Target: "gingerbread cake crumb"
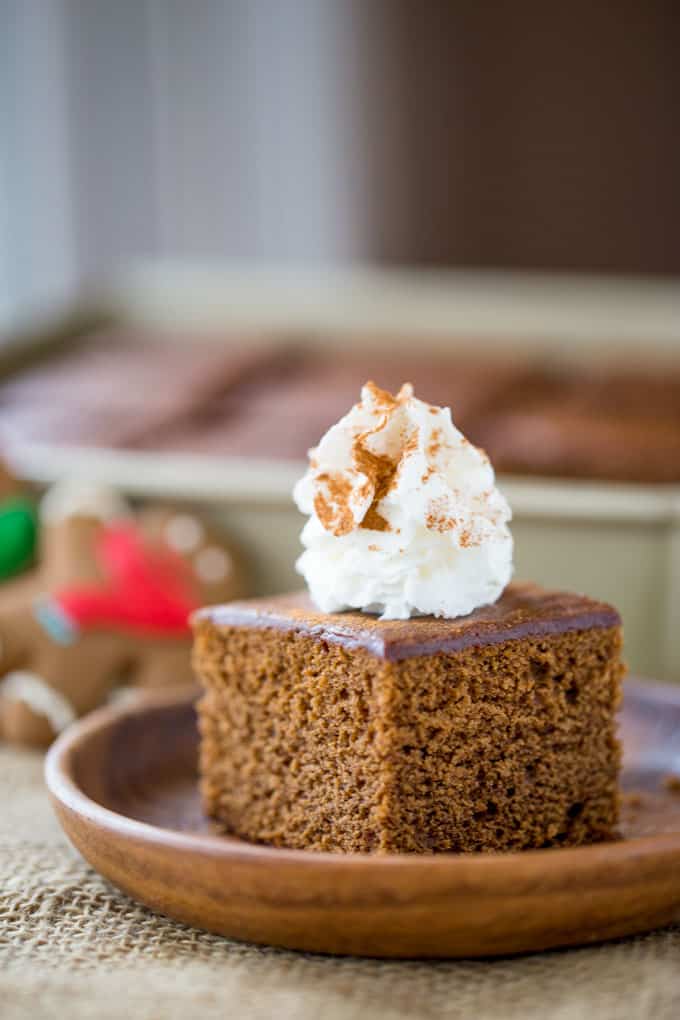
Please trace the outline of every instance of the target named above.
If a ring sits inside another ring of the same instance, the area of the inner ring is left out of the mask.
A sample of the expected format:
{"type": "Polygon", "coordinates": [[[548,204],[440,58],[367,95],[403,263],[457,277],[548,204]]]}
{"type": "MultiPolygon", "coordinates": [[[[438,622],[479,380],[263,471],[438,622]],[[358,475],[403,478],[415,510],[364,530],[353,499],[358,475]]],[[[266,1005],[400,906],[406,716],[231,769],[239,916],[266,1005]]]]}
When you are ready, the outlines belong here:
{"type": "Polygon", "coordinates": [[[506,851],[587,843],[617,837],[620,753],[615,717],[621,694],[621,627],[615,610],[582,597],[545,592],[533,585],[510,585],[498,603],[456,620],[422,618],[385,622],[361,613],[318,613],[304,594],[238,603],[200,613],[197,619],[194,664],[205,691],[199,705],[201,789],[206,812],[229,832],[256,842],[310,850],[408,853],[506,851]]]}

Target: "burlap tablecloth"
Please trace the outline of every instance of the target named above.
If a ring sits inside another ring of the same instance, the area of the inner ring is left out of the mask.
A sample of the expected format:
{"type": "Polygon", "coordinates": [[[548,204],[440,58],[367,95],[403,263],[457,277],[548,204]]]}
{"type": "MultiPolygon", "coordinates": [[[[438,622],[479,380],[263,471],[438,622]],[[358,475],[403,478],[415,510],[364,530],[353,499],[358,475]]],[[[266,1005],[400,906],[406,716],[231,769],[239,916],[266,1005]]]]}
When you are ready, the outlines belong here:
{"type": "Polygon", "coordinates": [[[680,927],[610,945],[493,961],[397,962],[327,958],[247,946],[186,928],[156,916],[127,899],[94,873],[66,843],[48,805],[42,779],[42,755],[0,746],[0,1017],[4,1020],[47,1017],[147,1020],[213,1020],[327,1020],[421,1018],[467,1018],[628,1020],[680,1018],[680,927]]]}

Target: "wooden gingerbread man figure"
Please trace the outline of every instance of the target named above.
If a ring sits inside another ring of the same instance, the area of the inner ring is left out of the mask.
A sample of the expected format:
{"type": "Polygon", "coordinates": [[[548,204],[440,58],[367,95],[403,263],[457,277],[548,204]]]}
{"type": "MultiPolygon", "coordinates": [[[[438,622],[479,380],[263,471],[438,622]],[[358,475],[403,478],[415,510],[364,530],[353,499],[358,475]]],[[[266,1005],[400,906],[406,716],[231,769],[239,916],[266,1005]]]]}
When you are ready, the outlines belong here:
{"type": "Polygon", "coordinates": [[[198,517],[183,510],[150,508],[133,515],[114,493],[99,487],[60,485],[47,494],[42,504],[39,567],[0,586],[0,738],[44,747],[70,722],[105,702],[115,689],[122,686],[154,687],[191,682],[189,616],[200,605],[229,600],[243,593],[242,580],[233,551],[214,535],[198,517]]]}

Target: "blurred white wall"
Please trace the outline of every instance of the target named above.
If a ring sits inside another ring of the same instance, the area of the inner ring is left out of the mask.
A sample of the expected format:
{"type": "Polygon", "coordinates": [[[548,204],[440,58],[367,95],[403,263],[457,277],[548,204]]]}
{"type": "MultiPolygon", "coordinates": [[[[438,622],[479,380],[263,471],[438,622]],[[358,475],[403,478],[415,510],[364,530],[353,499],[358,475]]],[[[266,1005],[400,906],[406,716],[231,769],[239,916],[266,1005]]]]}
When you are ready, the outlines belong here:
{"type": "Polygon", "coordinates": [[[359,0],[0,0],[0,316],[6,319],[69,294],[82,281],[133,255],[218,256],[332,262],[358,257],[365,251],[367,185],[357,144],[367,129],[362,101],[361,19],[367,15],[359,0]]]}
{"type": "Polygon", "coordinates": [[[0,0],[0,322],[23,310],[70,293],[78,276],[75,222],[73,164],[70,137],[65,5],[61,0],[48,0],[44,3],[0,0]]]}

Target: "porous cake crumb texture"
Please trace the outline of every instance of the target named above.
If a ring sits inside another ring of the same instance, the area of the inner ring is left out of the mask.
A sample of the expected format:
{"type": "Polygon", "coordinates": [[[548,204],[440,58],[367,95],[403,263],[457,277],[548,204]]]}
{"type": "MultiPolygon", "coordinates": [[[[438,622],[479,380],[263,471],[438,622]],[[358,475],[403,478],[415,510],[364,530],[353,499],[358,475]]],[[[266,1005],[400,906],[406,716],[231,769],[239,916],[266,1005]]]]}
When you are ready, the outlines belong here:
{"type": "Polygon", "coordinates": [[[621,759],[613,717],[621,695],[620,627],[594,628],[511,640],[455,652],[388,661],[363,648],[351,648],[293,629],[218,625],[208,617],[198,621],[194,662],[206,690],[199,706],[202,790],[206,811],[228,831],[247,839],[280,846],[331,851],[424,852],[513,850],[583,843],[615,837],[618,812],[617,777],[621,759]]]}

